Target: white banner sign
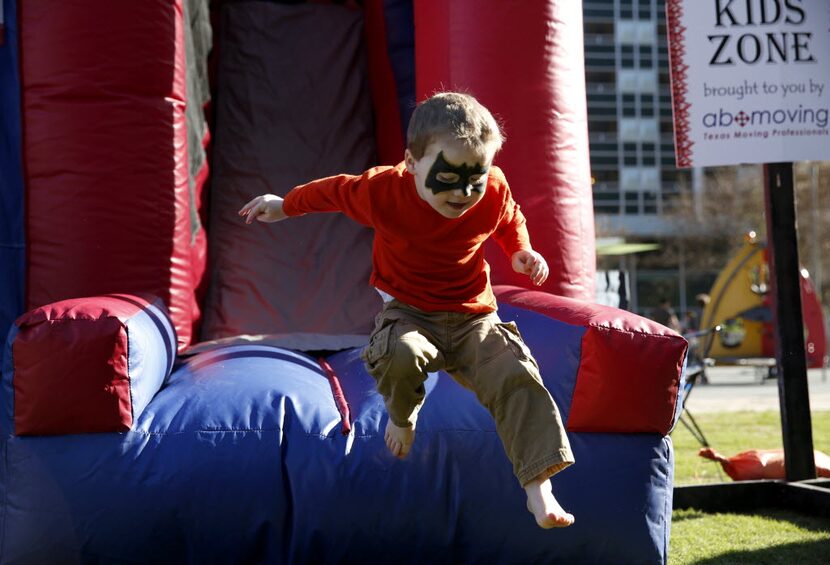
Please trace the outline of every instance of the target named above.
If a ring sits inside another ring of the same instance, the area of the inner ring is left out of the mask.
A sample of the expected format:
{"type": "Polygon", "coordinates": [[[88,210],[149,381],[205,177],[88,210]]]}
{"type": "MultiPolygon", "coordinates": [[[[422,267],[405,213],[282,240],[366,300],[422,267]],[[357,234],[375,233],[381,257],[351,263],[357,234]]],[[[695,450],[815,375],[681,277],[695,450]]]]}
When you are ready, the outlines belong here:
{"type": "Polygon", "coordinates": [[[830,0],[668,0],[666,5],[669,42],[677,167],[684,167],[813,160],[830,160],[830,126],[827,119],[830,106],[830,0]]]}

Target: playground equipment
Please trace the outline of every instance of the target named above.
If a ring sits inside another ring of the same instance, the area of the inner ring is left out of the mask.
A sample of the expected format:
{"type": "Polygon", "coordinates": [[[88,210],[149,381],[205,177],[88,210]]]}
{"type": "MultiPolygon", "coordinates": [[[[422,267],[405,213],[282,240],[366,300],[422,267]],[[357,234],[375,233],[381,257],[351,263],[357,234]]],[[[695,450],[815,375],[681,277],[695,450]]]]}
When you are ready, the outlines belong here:
{"type": "MultiPolygon", "coordinates": [[[[769,271],[766,244],[758,240],[752,231],[745,239],[744,244],[721,272],[712,287],[709,302],[702,313],[701,328],[706,329],[720,325],[721,329],[712,343],[707,356],[719,363],[755,365],[766,369],[775,365],[775,349],[772,313],[770,307],[769,271]]],[[[808,367],[824,367],[826,354],[826,338],[823,313],[820,302],[806,270],[801,270],[800,284],[805,336],[805,351],[808,367]]]]}
{"type": "Polygon", "coordinates": [[[0,182],[3,210],[0,322],[11,329],[3,353],[0,425],[0,562],[133,561],[155,563],[646,561],[666,563],[671,519],[673,454],[668,433],[675,423],[686,343],[679,335],[628,312],[593,305],[594,256],[579,3],[557,0],[513,3],[498,1],[320,3],[218,2],[147,0],[141,2],[5,0],[6,38],[0,50],[2,148],[0,182]],[[430,374],[415,447],[404,462],[390,457],[381,438],[386,413],[358,357],[380,300],[366,284],[371,233],[340,215],[318,215],[259,229],[244,228],[234,213],[253,194],[284,191],[311,178],[398,161],[410,104],[439,88],[469,90],[503,119],[510,140],[498,159],[527,215],[532,238],[552,266],[552,279],[538,291],[522,289],[497,251],[488,255],[504,319],[517,321],[561,410],[578,463],[554,477],[555,492],[578,521],[565,531],[542,531],[528,514],[488,415],[472,396],[445,375],[430,374]]]}

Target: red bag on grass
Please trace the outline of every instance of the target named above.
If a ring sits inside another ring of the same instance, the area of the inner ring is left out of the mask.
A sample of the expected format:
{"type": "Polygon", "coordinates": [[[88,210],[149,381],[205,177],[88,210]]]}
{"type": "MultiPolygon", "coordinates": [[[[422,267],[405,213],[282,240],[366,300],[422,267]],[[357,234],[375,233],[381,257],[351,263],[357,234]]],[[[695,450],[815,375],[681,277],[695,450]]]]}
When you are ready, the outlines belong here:
{"type": "MultiPolygon", "coordinates": [[[[751,450],[742,452],[728,458],[718,453],[713,448],[701,448],[698,454],[704,458],[719,462],[726,473],[735,481],[765,479],[785,479],[784,453],[782,449],[772,450],[751,450]]],[[[830,456],[819,451],[813,451],[816,465],[817,477],[830,478],[830,456]]]]}

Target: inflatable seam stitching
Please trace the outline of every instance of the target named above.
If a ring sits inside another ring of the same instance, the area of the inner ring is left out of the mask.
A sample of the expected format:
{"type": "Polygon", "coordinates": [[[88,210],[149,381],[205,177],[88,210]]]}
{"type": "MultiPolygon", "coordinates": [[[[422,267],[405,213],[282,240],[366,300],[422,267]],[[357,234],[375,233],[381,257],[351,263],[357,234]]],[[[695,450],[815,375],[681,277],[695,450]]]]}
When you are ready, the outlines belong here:
{"type": "MultiPolygon", "coordinates": [[[[664,565],[668,562],[670,531],[673,502],[673,486],[671,478],[673,473],[666,472],[664,484],[665,490],[663,528],[663,550],[662,561],[664,565]]],[[[674,465],[674,455],[670,436],[664,436],[663,443],[666,449],[667,461],[669,461],[673,471],[674,465]]]]}
{"type": "Polygon", "coordinates": [[[2,441],[2,465],[3,467],[1,476],[6,484],[3,493],[3,505],[1,510],[0,508],[0,557],[4,552],[6,533],[6,524],[7,510],[9,506],[8,495],[8,445],[6,441],[2,441]]]}
{"type": "Polygon", "coordinates": [[[130,408],[130,419],[129,428],[132,428],[136,420],[134,409],[133,386],[131,372],[131,359],[130,355],[131,345],[129,326],[121,320],[120,324],[126,335],[126,374],[129,394],[130,408]]]}
{"type": "MultiPolygon", "coordinates": [[[[261,432],[285,432],[284,428],[280,427],[273,428],[253,428],[199,429],[176,431],[160,431],[130,430],[124,433],[144,436],[151,436],[182,435],[196,433],[238,433],[261,432]]],[[[427,434],[435,434],[451,432],[459,432],[480,433],[496,435],[497,430],[468,429],[464,428],[449,428],[437,430],[420,430],[420,433],[427,434]]],[[[315,437],[323,439],[335,439],[339,434],[333,436],[320,433],[306,432],[302,434],[307,437],[315,437]]],[[[376,433],[369,433],[357,434],[353,433],[349,434],[355,438],[374,438],[381,437],[380,432],[376,433]]]]}
{"type": "MultiPolygon", "coordinates": [[[[0,470],[0,476],[5,483],[3,490],[3,504],[0,510],[0,557],[4,552],[6,533],[6,519],[8,511],[8,459],[8,444],[5,437],[2,442],[2,470],[0,470]]],[[[9,358],[9,364],[12,374],[11,376],[12,380],[10,388],[11,392],[12,411],[10,415],[10,425],[9,436],[15,435],[16,430],[14,416],[14,388],[13,384],[14,366],[14,350],[12,342],[7,349],[4,346],[4,353],[8,350],[9,358]]],[[[5,388],[5,385],[0,378],[0,388],[5,388]]],[[[5,405],[3,409],[5,412],[5,405]]]]}
{"type": "Polygon", "coordinates": [[[627,329],[602,324],[590,323],[583,327],[587,327],[610,330],[621,333],[626,333],[646,336],[665,339],[673,339],[671,340],[679,339],[686,340],[682,336],[678,335],[660,334],[656,334],[641,330],[627,329]]]}
{"type": "Polygon", "coordinates": [[[112,319],[118,320],[123,325],[123,320],[117,315],[108,314],[103,316],[93,317],[86,315],[82,315],[78,317],[67,317],[63,316],[55,318],[47,318],[31,322],[22,322],[17,324],[20,329],[28,328],[32,328],[40,324],[51,323],[81,321],[98,321],[112,319]]]}

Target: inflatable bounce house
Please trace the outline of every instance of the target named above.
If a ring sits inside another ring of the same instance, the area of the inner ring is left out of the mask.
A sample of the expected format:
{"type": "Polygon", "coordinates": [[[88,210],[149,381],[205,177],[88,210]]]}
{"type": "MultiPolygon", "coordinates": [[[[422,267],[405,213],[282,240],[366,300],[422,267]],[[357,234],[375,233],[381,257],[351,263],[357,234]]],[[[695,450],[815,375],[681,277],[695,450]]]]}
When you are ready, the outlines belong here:
{"type": "MultiPolygon", "coordinates": [[[[757,239],[753,231],[745,236],[744,244],[717,277],[710,294],[710,300],[703,312],[701,329],[711,328],[720,325],[721,329],[711,347],[709,356],[720,363],[759,363],[775,360],[775,341],[771,303],[771,294],[767,248],[766,243],[757,239]]],[[[827,346],[823,311],[817,294],[806,269],[802,269],[800,283],[806,359],[808,368],[824,367],[827,352],[827,346]]]]}
{"type": "Polygon", "coordinates": [[[484,1],[376,0],[354,2],[2,0],[4,32],[0,52],[0,323],[7,329],[0,392],[0,563],[666,563],[672,509],[673,451],[668,434],[676,421],[687,342],[663,326],[624,311],[592,304],[594,271],[593,225],[585,106],[581,5],[571,0],[484,1]],[[404,461],[390,456],[383,441],[386,410],[359,358],[381,300],[368,285],[372,232],[339,214],[318,214],[272,225],[245,226],[235,213],[252,195],[284,192],[305,180],[400,161],[406,124],[414,103],[440,88],[471,91],[501,117],[510,140],[497,158],[526,213],[535,247],[546,256],[554,274],[542,288],[526,289],[497,251],[487,250],[503,319],[517,321],[566,422],[577,463],[552,478],[558,498],[577,520],[569,529],[537,528],[487,413],[472,394],[443,373],[429,374],[414,449],[404,461]]]}

